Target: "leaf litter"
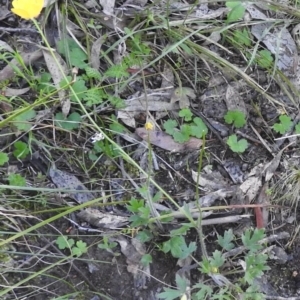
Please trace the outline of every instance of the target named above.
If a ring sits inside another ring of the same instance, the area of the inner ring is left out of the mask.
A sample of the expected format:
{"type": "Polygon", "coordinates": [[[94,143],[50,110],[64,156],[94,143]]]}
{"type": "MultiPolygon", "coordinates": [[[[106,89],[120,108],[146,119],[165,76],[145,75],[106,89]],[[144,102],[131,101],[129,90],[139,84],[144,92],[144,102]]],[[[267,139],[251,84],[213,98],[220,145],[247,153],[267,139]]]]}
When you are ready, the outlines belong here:
{"type": "MultiPolygon", "coordinates": [[[[168,168],[168,179],[167,190],[174,182],[174,191],[181,187],[186,189],[186,181],[179,180],[180,176],[169,167],[172,162],[171,157],[183,161],[188,152],[199,151],[204,144],[202,139],[191,138],[187,143],[177,143],[172,136],[159,129],[162,119],[169,118],[181,119],[178,110],[190,107],[204,115],[203,121],[210,125],[205,150],[212,155],[212,172],[197,174],[194,162],[189,162],[190,168],[182,168],[186,177],[190,177],[201,189],[201,196],[186,203],[180,203],[180,209],[176,209],[166,201],[159,203],[150,202],[155,194],[154,186],[149,184],[147,193],[140,193],[151,208],[151,216],[157,218],[164,209],[169,209],[177,221],[171,225],[176,227],[182,224],[178,220],[187,217],[181,212],[189,208],[193,219],[199,217],[198,206],[207,207],[226,204],[230,216],[250,219],[249,212],[255,214],[257,228],[269,226],[270,187],[275,183],[279,172],[288,172],[287,166],[282,163],[286,148],[279,149],[283,144],[274,142],[276,135],[272,128],[280,134],[290,134],[295,126],[290,122],[297,120],[297,116],[292,115],[293,106],[286,105],[286,113],[292,116],[288,125],[281,124],[280,129],[276,124],[283,119],[278,110],[276,118],[268,118],[266,110],[262,109],[257,113],[254,102],[265,104],[269,99],[257,94],[239,78],[234,78],[230,72],[224,70],[221,75],[215,64],[203,55],[203,64],[196,60],[192,63],[198,65],[206,78],[198,87],[196,78],[190,79],[192,73],[179,79],[178,74],[173,68],[153,66],[149,76],[145,77],[144,66],[148,65],[148,61],[137,66],[141,76],[118,95],[118,80],[105,78],[101,83],[105,81],[117,85],[108,92],[121,97],[125,104],[124,108],[115,110],[117,119],[137,134],[127,134],[125,147],[130,147],[139,140],[143,147],[143,154],[138,162],[149,174],[149,178],[156,180],[159,173],[168,168]],[[224,117],[228,110],[242,112],[246,118],[251,120],[251,126],[245,125],[238,126],[245,139],[237,140],[235,124],[224,124],[224,117]],[[160,162],[155,169],[147,160],[150,143],[153,147],[152,157],[164,150],[163,160],[159,157],[160,162]],[[276,151],[266,151],[256,144],[252,136],[258,136],[266,140],[276,151]],[[155,130],[147,130],[141,126],[141,114],[146,120],[151,119],[157,123],[155,130]],[[235,135],[234,148],[228,149],[225,141],[235,135]],[[157,83],[153,78],[153,70],[160,79],[157,83]],[[270,159],[269,152],[275,156],[270,159]]],[[[276,19],[269,18],[270,7],[266,5],[247,3],[245,7],[250,16],[256,23],[247,23],[257,47],[247,62],[240,58],[233,60],[232,53],[222,43],[222,32],[208,34],[208,39],[202,41],[202,46],[210,48],[216,56],[228,55],[235,65],[252,72],[250,62],[254,61],[258,47],[263,44],[270,52],[275,64],[292,82],[299,79],[297,74],[298,66],[297,42],[290,32],[291,23],[275,24],[276,19]]],[[[116,42],[119,46],[113,57],[115,66],[121,62],[126,51],[130,50],[131,45],[122,41],[125,24],[129,26],[129,20],[138,12],[142,14],[147,5],[146,1],[126,1],[117,8],[115,1],[100,1],[100,5],[88,1],[84,6],[94,13],[101,9],[99,23],[105,27],[105,36],[96,31],[92,41],[90,62],[92,67],[100,71],[108,67],[110,59],[104,60],[108,46],[116,42]],[[111,37],[111,33],[116,34],[120,41],[111,37]]],[[[30,53],[21,53],[24,65],[13,59],[0,72],[0,82],[10,80],[15,74],[14,69],[38,64],[43,52],[45,65],[58,92],[60,109],[65,117],[76,110],[65,91],[60,89],[59,84],[64,77],[45,49],[30,53]]],[[[174,2],[170,8],[176,12],[171,16],[175,19],[170,21],[170,26],[194,24],[198,19],[203,21],[219,18],[226,18],[229,8],[202,4],[195,6],[174,2]]],[[[150,275],[149,268],[142,265],[140,261],[146,250],[133,245],[137,240],[119,236],[112,239],[120,244],[121,252],[127,258],[128,271],[134,274],[134,286],[137,290],[145,288],[150,275]],[[142,278],[144,273],[148,279],[142,278]]],[[[65,189],[76,202],[80,204],[93,200],[98,197],[76,177],[70,173],[50,168],[49,177],[58,188],[65,189]]],[[[87,223],[90,228],[110,229],[117,230],[128,225],[128,210],[122,217],[91,207],[80,211],[77,215],[81,222],[87,223]]],[[[87,141],[88,131],[78,126],[70,129],[69,145],[65,144],[66,148],[81,145],[84,150],[82,154],[91,153],[91,146],[87,141]],[[78,128],[78,135],[71,131],[78,128]]],[[[185,292],[189,295],[190,274],[186,271],[191,264],[191,260],[182,261],[175,280],[183,289],[183,285],[178,276],[182,276],[188,282],[185,292]]],[[[220,210],[214,217],[214,209],[210,212],[204,212],[202,225],[227,223],[227,215],[219,218],[220,210]]],[[[29,91],[28,87],[18,89],[7,87],[6,97],[24,96],[29,91]]],[[[190,44],[183,44],[174,49],[173,55],[185,49],[187,62],[192,58],[190,44]]],[[[64,144],[66,139],[56,121],[53,136],[64,144]]],[[[105,114],[111,107],[100,104],[91,114],[98,112],[107,118],[105,114]]],[[[50,112],[46,109],[45,117],[38,118],[36,123],[45,126],[46,119],[52,117],[50,112]]],[[[82,43],[73,33],[74,27],[67,29],[77,44],[84,48],[82,43]]],[[[275,86],[270,82],[263,86],[264,93],[269,93],[270,86],[277,92],[275,86]]],[[[141,171],[138,181],[147,185],[147,177],[141,171]]],[[[60,61],[66,75],[70,71],[62,60],[56,56],[60,61]]],[[[103,141],[99,141],[106,154],[115,149],[106,149],[103,141]]],[[[154,41],[148,42],[154,50],[159,45],[154,41]]],[[[31,126],[19,127],[20,132],[30,130],[31,126]]],[[[225,280],[216,275],[214,280],[223,284],[225,280]]],[[[165,225],[157,221],[158,228],[163,230],[165,225]]],[[[40,148],[52,141],[37,144],[40,148]]],[[[104,166],[109,159],[100,160],[104,166]]],[[[48,1],[45,5],[49,6],[55,2],[48,1]]],[[[60,155],[62,149],[57,149],[58,153],[53,156],[60,155]]],[[[163,184],[166,176],[159,178],[163,184]]],[[[196,37],[203,40],[203,34],[196,37]]],[[[121,168],[124,177],[127,172],[121,168]]],[[[99,25],[89,24],[91,28],[99,25]]],[[[275,67],[270,74],[274,75],[275,67]]],[[[278,94],[279,100],[284,99],[278,94]]],[[[264,293],[269,293],[261,287],[264,293]]],[[[87,64],[83,59],[82,65],[87,64]]],[[[8,45],[4,45],[10,52],[8,45]]],[[[133,66],[128,65],[130,71],[133,66]]]]}

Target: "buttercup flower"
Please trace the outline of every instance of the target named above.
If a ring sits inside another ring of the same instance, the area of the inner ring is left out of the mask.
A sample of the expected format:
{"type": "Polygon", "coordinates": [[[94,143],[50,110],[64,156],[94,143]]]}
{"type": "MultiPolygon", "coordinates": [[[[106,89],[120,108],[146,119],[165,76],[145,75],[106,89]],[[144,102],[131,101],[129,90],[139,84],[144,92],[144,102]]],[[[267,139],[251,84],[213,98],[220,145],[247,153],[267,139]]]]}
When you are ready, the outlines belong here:
{"type": "Polygon", "coordinates": [[[149,122],[146,122],[145,127],[146,130],[153,130],[154,126],[151,122],[147,121],[149,122]]]}
{"type": "Polygon", "coordinates": [[[32,19],[38,17],[42,9],[44,4],[44,0],[15,0],[11,2],[13,7],[11,10],[13,13],[25,19],[32,19]]]}

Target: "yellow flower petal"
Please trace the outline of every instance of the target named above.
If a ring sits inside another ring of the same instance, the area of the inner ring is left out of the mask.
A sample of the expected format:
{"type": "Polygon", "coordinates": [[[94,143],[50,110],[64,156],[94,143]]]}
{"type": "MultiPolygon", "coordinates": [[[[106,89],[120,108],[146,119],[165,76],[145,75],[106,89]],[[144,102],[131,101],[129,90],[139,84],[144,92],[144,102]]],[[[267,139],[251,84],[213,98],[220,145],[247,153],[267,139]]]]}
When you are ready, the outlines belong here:
{"type": "Polygon", "coordinates": [[[12,3],[13,8],[11,10],[13,13],[25,19],[31,19],[36,17],[39,16],[44,4],[44,0],[14,0],[12,3]]]}
{"type": "Polygon", "coordinates": [[[153,130],[154,126],[151,122],[146,122],[145,125],[145,129],[148,130],[153,130]]]}

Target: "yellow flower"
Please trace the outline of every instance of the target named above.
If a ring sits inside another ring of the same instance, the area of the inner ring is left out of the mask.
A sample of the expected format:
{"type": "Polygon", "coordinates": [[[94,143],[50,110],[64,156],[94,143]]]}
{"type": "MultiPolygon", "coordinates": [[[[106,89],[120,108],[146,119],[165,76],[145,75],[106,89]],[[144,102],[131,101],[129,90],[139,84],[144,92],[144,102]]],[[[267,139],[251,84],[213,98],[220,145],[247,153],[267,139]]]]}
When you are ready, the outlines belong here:
{"type": "Polygon", "coordinates": [[[154,126],[151,122],[150,123],[149,121],[145,123],[145,129],[148,130],[153,130],[154,126]]]}
{"type": "Polygon", "coordinates": [[[32,19],[38,16],[40,13],[42,9],[44,4],[44,0],[15,0],[11,2],[13,7],[11,10],[13,13],[25,19],[32,19]]]}

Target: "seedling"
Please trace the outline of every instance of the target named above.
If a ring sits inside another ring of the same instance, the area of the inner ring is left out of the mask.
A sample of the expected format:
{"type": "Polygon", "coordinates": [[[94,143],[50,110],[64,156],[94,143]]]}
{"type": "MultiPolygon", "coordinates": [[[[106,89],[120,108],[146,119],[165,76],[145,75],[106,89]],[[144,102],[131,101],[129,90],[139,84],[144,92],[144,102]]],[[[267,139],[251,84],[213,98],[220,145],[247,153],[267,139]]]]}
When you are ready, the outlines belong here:
{"type": "Polygon", "coordinates": [[[236,135],[232,135],[228,137],[227,144],[233,152],[242,153],[247,149],[248,145],[247,141],[245,139],[237,140],[237,136],[236,135]]]}
{"type": "Polygon", "coordinates": [[[228,111],[224,117],[226,123],[229,124],[233,124],[236,128],[240,128],[244,126],[246,123],[245,114],[242,112],[238,110],[233,110],[235,111],[228,111]]]}
{"type": "Polygon", "coordinates": [[[81,118],[79,114],[75,112],[73,113],[71,113],[66,119],[62,113],[57,113],[55,116],[55,125],[58,127],[71,131],[78,128],[80,123],[81,123],[81,118]]]}
{"type": "Polygon", "coordinates": [[[9,185],[14,186],[22,186],[22,187],[26,186],[26,179],[19,174],[10,174],[8,178],[9,182],[9,185]]]}
{"type": "Polygon", "coordinates": [[[103,249],[110,251],[117,246],[117,243],[115,242],[110,242],[107,236],[104,236],[102,242],[98,244],[98,248],[103,249]]]}
{"type": "Polygon", "coordinates": [[[170,119],[166,121],[163,125],[164,128],[168,134],[172,135],[175,141],[181,143],[183,143],[189,140],[191,136],[198,137],[196,138],[201,138],[207,134],[208,130],[205,124],[200,117],[191,117],[193,116],[191,112],[188,108],[183,108],[185,109],[180,110],[179,115],[184,118],[184,121],[191,121],[193,122],[185,123],[179,126],[176,120],[170,119]]]}
{"type": "Polygon", "coordinates": [[[250,35],[248,29],[244,28],[243,30],[235,30],[233,33],[233,39],[236,43],[238,46],[245,45],[243,46],[248,46],[250,47],[252,43],[251,42],[250,35]]]}
{"type": "Polygon", "coordinates": [[[30,152],[27,144],[21,141],[18,141],[14,143],[14,145],[15,151],[14,149],[13,154],[17,159],[21,159],[26,158],[26,157],[29,153],[30,152]]]}
{"type": "Polygon", "coordinates": [[[273,57],[270,51],[266,50],[260,50],[259,52],[258,50],[258,55],[256,59],[257,64],[263,68],[267,68],[266,69],[272,66],[273,61],[273,57]]]}
{"type": "Polygon", "coordinates": [[[279,123],[275,123],[272,128],[273,128],[274,131],[278,133],[283,134],[289,131],[291,128],[293,124],[290,117],[286,115],[281,115],[279,118],[280,122],[279,123]]]}
{"type": "Polygon", "coordinates": [[[32,126],[29,122],[35,118],[36,114],[37,113],[33,110],[29,110],[23,113],[22,113],[13,119],[14,123],[18,130],[22,131],[26,131],[30,130],[31,126],[32,126]]]}
{"type": "MultiPolygon", "coordinates": [[[[192,286],[192,299],[210,299],[211,295],[216,295],[219,297],[213,297],[212,299],[234,299],[233,295],[237,293],[244,299],[264,299],[263,295],[258,290],[256,283],[257,278],[261,278],[264,272],[270,269],[267,265],[268,255],[261,253],[262,245],[260,242],[265,236],[264,229],[256,229],[253,231],[248,229],[242,236],[242,242],[245,248],[244,257],[239,265],[243,266],[237,274],[241,274],[239,280],[239,284],[235,285],[232,284],[230,289],[227,283],[227,288],[219,288],[217,292],[213,290],[211,286],[202,282],[192,286]]],[[[225,267],[226,258],[220,250],[215,250],[212,254],[212,256],[205,258],[201,261],[199,271],[211,277],[222,279],[225,282],[229,283],[228,279],[222,275],[222,271],[225,267]]],[[[179,277],[176,277],[176,281],[177,289],[164,288],[164,291],[158,295],[160,299],[176,299],[180,296],[183,300],[186,290],[186,285],[183,279],[179,277]]],[[[235,237],[231,229],[224,232],[224,236],[218,236],[218,243],[226,251],[233,249],[235,237]]],[[[170,240],[167,244],[169,249],[171,244],[171,246],[180,249],[181,244],[176,241],[182,242],[182,239],[177,238],[175,243],[170,240]]]]}
{"type": "Polygon", "coordinates": [[[76,242],[76,246],[74,239],[70,239],[67,237],[63,236],[59,236],[56,241],[56,243],[61,250],[68,249],[71,251],[71,254],[78,257],[87,252],[87,244],[84,242],[80,240],[76,242]]]}
{"type": "Polygon", "coordinates": [[[227,15],[227,21],[228,23],[237,21],[238,20],[242,19],[244,15],[246,10],[244,5],[242,1],[227,1],[226,4],[227,7],[231,9],[229,13],[227,15]]]}
{"type": "Polygon", "coordinates": [[[7,154],[2,152],[0,152],[0,166],[2,166],[9,161],[9,158],[7,154]]]}

